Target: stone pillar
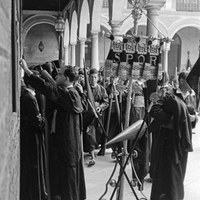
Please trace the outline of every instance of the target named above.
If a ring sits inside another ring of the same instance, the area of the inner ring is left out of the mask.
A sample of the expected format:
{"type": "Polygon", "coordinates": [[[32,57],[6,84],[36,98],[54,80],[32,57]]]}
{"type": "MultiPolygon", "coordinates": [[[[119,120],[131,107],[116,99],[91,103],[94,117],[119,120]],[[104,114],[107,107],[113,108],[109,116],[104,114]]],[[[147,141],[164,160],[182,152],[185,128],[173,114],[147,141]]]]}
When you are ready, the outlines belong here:
{"type": "MultiPolygon", "coordinates": [[[[154,27],[158,27],[158,11],[161,9],[157,6],[151,5],[149,5],[145,7],[147,11],[147,16],[150,20],[150,22],[147,18],[147,36],[151,36],[157,38],[158,36],[158,30],[154,27]],[[152,25],[153,23],[154,25],[154,26],[152,25]]],[[[153,40],[153,44],[157,44],[158,42],[156,39],[154,42],[153,40]]]]}
{"type": "MultiPolygon", "coordinates": [[[[147,11],[147,18],[148,16],[147,23],[147,36],[158,37],[158,30],[154,27],[158,27],[158,19],[159,13],[158,13],[162,7],[163,7],[166,2],[165,0],[155,1],[150,0],[148,4],[145,7],[145,8],[147,11]],[[152,25],[153,23],[154,25],[154,26],[152,25]]],[[[154,43],[153,44],[155,45],[159,42],[156,40],[152,42],[154,43]]]]}
{"type": "Polygon", "coordinates": [[[64,64],[67,65],[69,64],[69,46],[65,46],[64,48],[65,52],[64,50],[64,55],[65,61],[64,59],[64,64]]]}
{"type": "Polygon", "coordinates": [[[68,64],[71,65],[72,61],[71,60],[71,56],[72,52],[71,54],[72,51],[70,43],[68,46],[68,64]]]}
{"type": "MultiPolygon", "coordinates": [[[[152,1],[150,0],[148,4],[145,7],[145,8],[147,11],[147,36],[152,36],[154,38],[158,38],[158,19],[159,13],[158,13],[163,6],[167,2],[163,0],[157,1],[152,1]],[[156,28],[157,26],[157,30],[156,28]]],[[[168,70],[168,51],[164,50],[163,61],[162,60],[163,70],[167,70],[166,73],[168,70]]],[[[154,40],[152,44],[155,45],[157,45],[159,43],[158,40],[154,40]]],[[[165,50],[165,47],[164,48],[165,50]]]]}
{"type": "Polygon", "coordinates": [[[85,44],[86,38],[80,38],[79,42],[80,54],[79,67],[82,68],[84,67],[84,63],[83,62],[85,59],[85,44]]]}
{"type": "Polygon", "coordinates": [[[168,55],[170,48],[170,44],[172,43],[168,42],[170,43],[164,43],[163,48],[163,58],[162,62],[163,70],[164,71],[168,73],[168,55]]]}
{"type": "Polygon", "coordinates": [[[74,66],[75,66],[75,64],[76,58],[75,60],[76,56],[75,58],[76,52],[76,48],[75,50],[76,46],[76,43],[71,43],[71,65],[74,66]]]}
{"type": "Polygon", "coordinates": [[[95,69],[99,70],[99,59],[98,55],[99,57],[98,53],[99,49],[98,42],[98,32],[93,32],[91,33],[92,39],[92,43],[91,52],[92,50],[91,55],[91,68],[97,68],[95,69]]]}

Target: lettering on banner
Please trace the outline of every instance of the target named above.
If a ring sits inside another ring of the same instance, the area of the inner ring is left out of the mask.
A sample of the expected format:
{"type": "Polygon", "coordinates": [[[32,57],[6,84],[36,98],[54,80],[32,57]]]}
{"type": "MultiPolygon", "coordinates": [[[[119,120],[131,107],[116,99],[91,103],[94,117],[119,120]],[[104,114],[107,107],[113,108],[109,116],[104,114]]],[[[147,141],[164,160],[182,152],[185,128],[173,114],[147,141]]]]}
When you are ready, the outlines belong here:
{"type": "Polygon", "coordinates": [[[112,75],[117,76],[123,80],[129,79],[128,78],[132,75],[133,79],[137,79],[141,77],[145,79],[145,80],[156,79],[160,79],[162,75],[162,68],[161,61],[160,48],[157,44],[156,46],[144,44],[140,45],[138,42],[138,44],[134,43],[125,43],[117,41],[117,42],[112,41],[112,48],[111,48],[108,56],[105,62],[105,73],[107,77],[111,76],[112,75]],[[123,56],[123,61],[122,59],[123,56]]]}

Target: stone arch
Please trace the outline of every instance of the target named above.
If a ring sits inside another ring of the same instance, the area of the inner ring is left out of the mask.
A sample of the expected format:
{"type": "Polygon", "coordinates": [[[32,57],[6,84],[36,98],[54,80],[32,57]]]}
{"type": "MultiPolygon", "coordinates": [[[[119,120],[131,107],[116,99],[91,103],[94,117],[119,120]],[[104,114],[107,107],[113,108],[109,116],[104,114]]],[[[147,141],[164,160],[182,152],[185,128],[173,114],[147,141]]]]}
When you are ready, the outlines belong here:
{"type": "Polygon", "coordinates": [[[164,23],[159,20],[158,23],[158,28],[159,32],[158,30],[158,35],[163,38],[164,37],[169,37],[167,27],[163,24],[164,23]]]}
{"type": "Polygon", "coordinates": [[[73,44],[71,43],[76,44],[77,42],[77,36],[78,24],[77,15],[76,11],[73,11],[71,21],[71,27],[70,31],[71,29],[70,34],[70,43],[73,44]]]}
{"type": "MultiPolygon", "coordinates": [[[[133,21],[132,17],[128,17],[130,18],[126,18],[128,19],[124,21],[121,27],[121,34],[124,34],[133,27],[133,21]]],[[[161,34],[159,33],[160,36],[163,37],[165,36],[166,38],[168,35],[167,27],[160,21],[158,21],[158,28],[159,32],[161,32],[161,34]]],[[[142,17],[142,19],[138,22],[138,26],[142,26],[141,25],[145,26],[147,25],[146,21],[146,17],[142,17]]]]}
{"type": "Polygon", "coordinates": [[[169,38],[173,38],[173,37],[177,32],[183,28],[188,27],[192,27],[196,28],[200,30],[200,20],[196,18],[194,18],[190,17],[192,18],[187,18],[181,19],[172,24],[169,28],[168,32],[169,34],[169,38]]]}
{"type": "MultiPolygon", "coordinates": [[[[131,16],[129,17],[125,20],[121,26],[121,27],[120,30],[121,28],[121,33],[122,35],[126,33],[126,32],[132,28],[133,28],[133,19],[131,16]]],[[[146,25],[146,21],[142,20],[141,19],[138,23],[138,26],[143,25],[147,26],[146,25]]]]}
{"type": "Polygon", "coordinates": [[[89,7],[88,2],[87,0],[84,0],[81,8],[80,15],[79,31],[79,38],[87,38],[87,25],[90,21],[89,7]]]}
{"type": "Polygon", "coordinates": [[[43,23],[49,24],[53,26],[54,26],[56,18],[56,17],[49,15],[39,14],[41,15],[37,14],[39,15],[35,15],[30,17],[26,20],[24,22],[22,26],[23,30],[22,37],[22,44],[24,44],[26,36],[29,30],[34,26],[38,24],[42,24],[43,23]]]}
{"type": "Polygon", "coordinates": [[[52,60],[56,60],[58,58],[59,48],[58,36],[56,31],[54,27],[50,24],[46,23],[38,23],[31,27],[26,36],[24,41],[23,48],[23,55],[29,65],[34,65],[48,61],[52,60]],[[40,50],[39,45],[42,45],[40,50]]]}
{"type": "Polygon", "coordinates": [[[103,2],[103,0],[95,0],[93,6],[91,18],[91,31],[98,32],[100,31],[101,17],[101,13],[103,2]]]}
{"type": "Polygon", "coordinates": [[[64,47],[67,47],[69,44],[69,37],[70,33],[69,28],[69,22],[67,18],[65,24],[64,38],[64,47]]]}

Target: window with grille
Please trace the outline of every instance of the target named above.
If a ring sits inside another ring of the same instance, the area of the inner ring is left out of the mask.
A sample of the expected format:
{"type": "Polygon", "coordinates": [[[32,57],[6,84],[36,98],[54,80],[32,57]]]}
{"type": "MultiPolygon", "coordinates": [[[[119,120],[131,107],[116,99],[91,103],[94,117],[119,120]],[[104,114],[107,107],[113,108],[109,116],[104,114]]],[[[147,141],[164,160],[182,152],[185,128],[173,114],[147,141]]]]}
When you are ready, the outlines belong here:
{"type": "Polygon", "coordinates": [[[176,10],[179,11],[184,11],[195,12],[199,12],[200,10],[200,0],[176,0],[176,10]]]}
{"type": "Polygon", "coordinates": [[[108,8],[109,6],[108,1],[110,0],[103,0],[103,4],[102,7],[104,8],[108,8]]]}

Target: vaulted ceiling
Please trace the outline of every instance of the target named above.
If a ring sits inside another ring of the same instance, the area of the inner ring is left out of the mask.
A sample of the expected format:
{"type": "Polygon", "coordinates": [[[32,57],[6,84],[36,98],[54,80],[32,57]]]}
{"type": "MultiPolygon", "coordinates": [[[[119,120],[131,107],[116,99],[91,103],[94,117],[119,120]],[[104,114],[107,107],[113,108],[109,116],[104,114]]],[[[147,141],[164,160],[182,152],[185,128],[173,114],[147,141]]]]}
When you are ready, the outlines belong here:
{"type": "Polygon", "coordinates": [[[71,0],[22,0],[22,9],[24,10],[28,10],[45,11],[61,11],[68,5],[71,0]]]}

